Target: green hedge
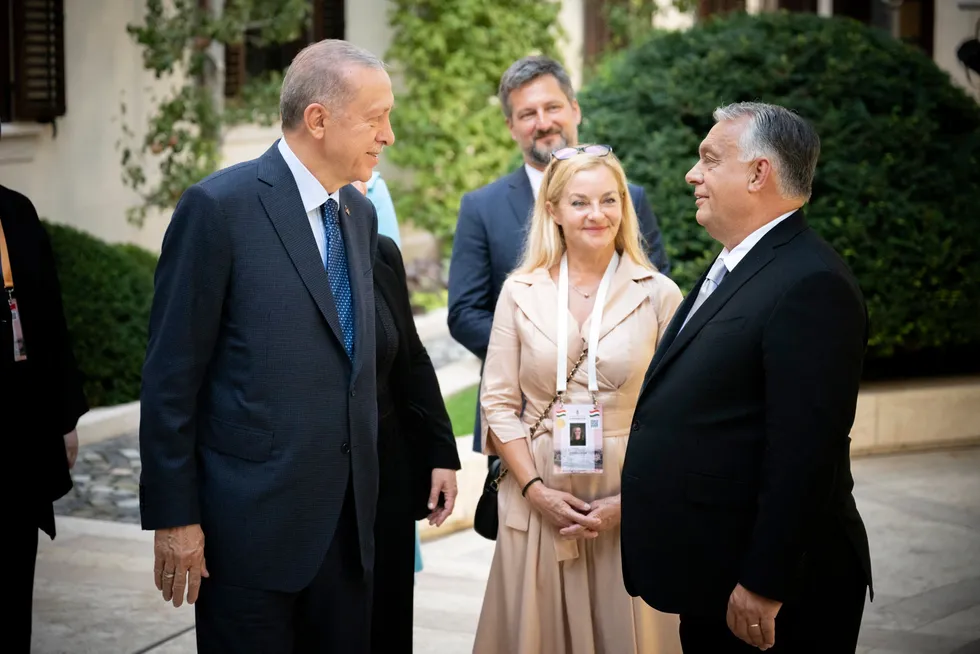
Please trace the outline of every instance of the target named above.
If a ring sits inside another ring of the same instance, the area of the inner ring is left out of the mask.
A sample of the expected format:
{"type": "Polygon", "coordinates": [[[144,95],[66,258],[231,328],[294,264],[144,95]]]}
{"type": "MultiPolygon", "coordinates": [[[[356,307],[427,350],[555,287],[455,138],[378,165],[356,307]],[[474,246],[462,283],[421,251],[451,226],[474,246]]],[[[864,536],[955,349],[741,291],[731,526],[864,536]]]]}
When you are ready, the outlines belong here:
{"type": "Polygon", "coordinates": [[[75,355],[83,377],[85,394],[91,407],[106,406],[128,402],[139,399],[141,372],[146,348],[156,255],[135,246],[108,244],[88,234],[66,226],[44,223],[50,237],[58,271],[66,317],[75,355]]]}
{"type": "Polygon", "coordinates": [[[806,14],[771,13],[752,16],[736,14],[702,23],[687,31],[654,33],[646,40],[608,60],[579,97],[584,110],[583,140],[610,143],[623,161],[631,180],[645,186],[661,223],[677,281],[686,291],[720,248],[695,221],[691,192],[683,177],[696,160],[698,144],[713,125],[712,112],[718,105],[751,99],[790,107],[814,123],[822,139],[822,153],[807,214],[810,224],[843,255],[859,279],[868,303],[872,330],[868,360],[919,355],[921,362],[935,361],[939,353],[978,351],[980,336],[980,107],[922,52],[850,19],[828,19],[806,14]]]}

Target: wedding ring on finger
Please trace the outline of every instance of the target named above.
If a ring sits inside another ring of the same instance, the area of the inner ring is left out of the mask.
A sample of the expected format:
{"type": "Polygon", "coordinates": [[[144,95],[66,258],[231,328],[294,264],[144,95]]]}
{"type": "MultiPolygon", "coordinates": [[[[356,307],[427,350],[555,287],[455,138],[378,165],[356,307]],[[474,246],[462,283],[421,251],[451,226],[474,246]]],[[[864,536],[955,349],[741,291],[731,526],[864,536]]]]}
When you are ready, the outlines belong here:
{"type": "Polygon", "coordinates": [[[175,577],[175,573],[171,573],[165,572],[161,576],[165,579],[171,579],[175,577]]]}

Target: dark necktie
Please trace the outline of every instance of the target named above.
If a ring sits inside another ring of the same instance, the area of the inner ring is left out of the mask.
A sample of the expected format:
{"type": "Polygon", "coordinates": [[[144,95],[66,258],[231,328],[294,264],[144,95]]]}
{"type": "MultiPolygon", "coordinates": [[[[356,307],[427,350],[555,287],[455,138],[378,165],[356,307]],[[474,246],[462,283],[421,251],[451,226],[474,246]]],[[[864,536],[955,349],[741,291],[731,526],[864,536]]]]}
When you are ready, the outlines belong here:
{"type": "Polygon", "coordinates": [[[323,215],[327,244],[327,272],[339,319],[345,348],[352,361],[354,356],[354,318],[352,298],[345,248],[339,222],[339,206],[333,198],[329,198],[323,206],[323,215]]]}

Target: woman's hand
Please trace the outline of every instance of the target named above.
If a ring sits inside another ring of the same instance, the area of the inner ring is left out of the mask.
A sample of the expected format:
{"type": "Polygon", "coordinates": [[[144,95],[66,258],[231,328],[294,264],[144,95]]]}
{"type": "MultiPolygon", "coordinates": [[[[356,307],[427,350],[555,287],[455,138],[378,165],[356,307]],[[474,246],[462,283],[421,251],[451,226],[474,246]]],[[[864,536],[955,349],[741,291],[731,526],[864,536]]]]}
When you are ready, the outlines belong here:
{"type": "Polygon", "coordinates": [[[570,539],[593,538],[597,537],[599,532],[605,531],[616,528],[620,525],[621,517],[621,495],[617,495],[596,500],[591,503],[591,509],[586,517],[596,520],[596,526],[586,529],[580,524],[573,524],[560,530],[559,535],[563,538],[570,539]]]}
{"type": "Polygon", "coordinates": [[[594,507],[568,493],[548,488],[541,481],[530,486],[527,493],[527,499],[545,521],[561,530],[577,526],[597,534],[600,521],[594,517],[587,515],[594,507]]]}

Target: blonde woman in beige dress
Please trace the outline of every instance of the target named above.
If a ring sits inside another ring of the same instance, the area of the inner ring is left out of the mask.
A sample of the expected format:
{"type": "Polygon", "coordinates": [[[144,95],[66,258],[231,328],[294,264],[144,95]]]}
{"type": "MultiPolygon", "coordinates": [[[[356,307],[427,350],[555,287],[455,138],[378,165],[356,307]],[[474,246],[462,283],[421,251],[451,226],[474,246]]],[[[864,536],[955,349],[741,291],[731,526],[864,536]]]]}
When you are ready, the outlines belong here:
{"type": "Polygon", "coordinates": [[[680,654],[677,617],[660,613],[625,592],[620,553],[620,483],[632,415],[647,366],[682,297],[678,287],[651,264],[641,249],[638,223],[622,167],[607,145],[559,149],[546,170],[534,211],[524,261],[505,283],[497,303],[483,378],[481,400],[484,452],[501,456],[506,473],[498,493],[499,531],[474,647],[475,654],[680,654]],[[601,473],[556,473],[555,439],[563,440],[565,418],[549,413],[532,441],[529,432],[551,402],[561,384],[581,358],[580,366],[568,383],[561,406],[602,406],[601,473]],[[590,356],[580,357],[590,339],[595,339],[594,399],[589,387],[590,356]],[[564,371],[558,362],[561,331],[567,332],[564,371]],[[601,316],[594,334],[591,326],[597,302],[601,316]]]}

